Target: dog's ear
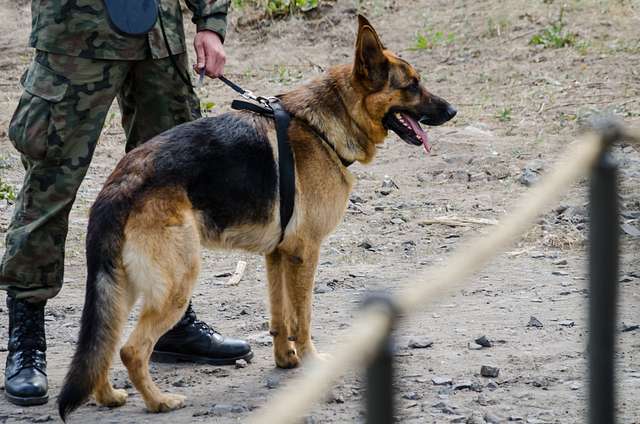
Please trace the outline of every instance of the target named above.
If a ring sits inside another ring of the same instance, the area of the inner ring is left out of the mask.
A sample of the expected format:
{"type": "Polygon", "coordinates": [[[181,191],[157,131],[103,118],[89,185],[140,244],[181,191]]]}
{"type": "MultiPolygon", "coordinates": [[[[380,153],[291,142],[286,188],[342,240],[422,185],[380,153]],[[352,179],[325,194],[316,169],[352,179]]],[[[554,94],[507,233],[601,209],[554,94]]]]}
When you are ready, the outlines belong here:
{"type": "Polygon", "coordinates": [[[370,89],[375,90],[382,88],[387,82],[390,64],[387,58],[384,54],[384,48],[376,32],[367,19],[361,15],[357,15],[359,24],[356,46],[354,69],[354,76],[370,89]]]}

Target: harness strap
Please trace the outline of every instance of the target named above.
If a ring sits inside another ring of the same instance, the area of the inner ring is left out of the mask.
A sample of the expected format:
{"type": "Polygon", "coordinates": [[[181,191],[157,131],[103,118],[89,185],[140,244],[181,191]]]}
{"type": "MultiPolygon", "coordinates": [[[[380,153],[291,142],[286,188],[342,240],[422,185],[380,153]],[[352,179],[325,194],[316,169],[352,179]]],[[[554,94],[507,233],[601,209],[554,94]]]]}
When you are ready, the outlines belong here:
{"type": "Polygon", "coordinates": [[[282,106],[278,99],[272,98],[269,103],[273,111],[274,118],[278,143],[279,173],[280,214],[281,230],[281,235],[280,242],[284,237],[286,228],[293,214],[295,199],[295,167],[293,154],[288,139],[288,130],[291,118],[288,112],[282,106]]]}

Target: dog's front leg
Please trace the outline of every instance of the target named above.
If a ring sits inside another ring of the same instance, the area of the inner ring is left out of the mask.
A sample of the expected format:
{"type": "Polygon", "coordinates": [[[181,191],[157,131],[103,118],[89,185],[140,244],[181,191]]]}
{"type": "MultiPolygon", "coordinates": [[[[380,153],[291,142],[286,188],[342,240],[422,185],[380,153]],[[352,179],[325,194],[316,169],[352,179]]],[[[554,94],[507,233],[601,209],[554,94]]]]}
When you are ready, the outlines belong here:
{"type": "Polygon", "coordinates": [[[286,255],[286,259],[281,262],[284,268],[285,292],[289,301],[290,309],[290,314],[287,320],[291,325],[291,339],[296,341],[297,352],[299,357],[312,356],[318,355],[311,339],[310,326],[312,307],[312,298],[315,274],[319,256],[319,246],[307,246],[299,256],[293,255],[286,255]]]}
{"type": "Polygon", "coordinates": [[[283,261],[286,255],[277,250],[265,256],[268,278],[269,294],[271,314],[270,328],[270,332],[273,337],[274,354],[276,365],[281,368],[292,368],[298,366],[300,359],[295,349],[295,345],[290,339],[290,323],[286,320],[288,313],[289,306],[285,294],[283,261]]]}

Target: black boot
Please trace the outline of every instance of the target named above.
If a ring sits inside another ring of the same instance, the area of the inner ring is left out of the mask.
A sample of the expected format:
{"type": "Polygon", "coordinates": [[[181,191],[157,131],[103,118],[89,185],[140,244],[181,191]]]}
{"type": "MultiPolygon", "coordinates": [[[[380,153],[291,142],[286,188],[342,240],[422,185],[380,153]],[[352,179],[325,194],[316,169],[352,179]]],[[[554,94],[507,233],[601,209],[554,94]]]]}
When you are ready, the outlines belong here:
{"type": "Polygon", "coordinates": [[[242,340],[227,338],[222,336],[202,321],[198,320],[190,302],[182,319],[169,331],[160,338],[154,348],[151,359],[158,362],[192,362],[216,365],[233,365],[236,360],[243,359],[249,361],[253,356],[250,345],[242,340]]]}
{"type": "Polygon", "coordinates": [[[44,310],[45,302],[39,303],[32,303],[7,296],[7,305],[9,312],[9,334],[8,353],[5,370],[5,396],[12,403],[23,406],[45,404],[48,400],[48,386],[46,370],[46,345],[44,319],[44,310]]]}

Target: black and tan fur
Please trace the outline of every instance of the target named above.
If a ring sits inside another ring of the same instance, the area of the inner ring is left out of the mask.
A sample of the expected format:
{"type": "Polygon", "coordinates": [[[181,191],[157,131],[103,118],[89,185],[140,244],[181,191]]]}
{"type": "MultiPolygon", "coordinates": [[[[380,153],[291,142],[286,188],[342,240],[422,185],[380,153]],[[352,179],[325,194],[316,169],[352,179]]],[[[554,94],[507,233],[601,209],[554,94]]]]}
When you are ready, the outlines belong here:
{"type": "Polygon", "coordinates": [[[280,368],[296,367],[302,358],[318,355],[310,335],[311,299],[321,243],[342,219],[354,179],[342,161],[370,162],[391,128],[412,145],[421,143],[394,119],[394,112],[402,112],[430,125],[439,125],[455,115],[455,110],[420,85],[418,73],[407,63],[384,48],[370,24],[360,16],[354,65],[335,66],[321,77],[280,97],[284,107],[294,115],[288,132],[295,159],[296,173],[295,209],[281,243],[280,238],[277,150],[272,120],[247,112],[234,112],[181,125],[158,136],[126,155],[110,176],[92,208],[86,243],[88,272],[85,303],[77,348],[59,398],[59,410],[63,419],[93,393],[99,405],[118,406],[126,402],[127,392],[114,389],[109,381],[109,369],[130,310],[140,296],[144,301],[137,325],[119,353],[133,384],[141,393],[148,410],[158,413],[182,407],[185,397],[161,392],[149,375],[148,362],[156,340],[179,320],[186,308],[199,272],[201,247],[243,249],[266,256],[275,362],[280,368]],[[319,131],[333,146],[321,140],[319,131]]]}

